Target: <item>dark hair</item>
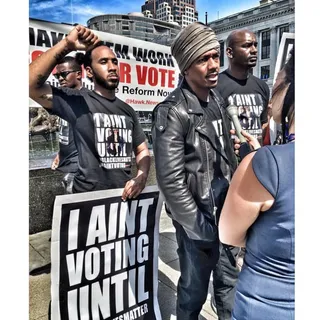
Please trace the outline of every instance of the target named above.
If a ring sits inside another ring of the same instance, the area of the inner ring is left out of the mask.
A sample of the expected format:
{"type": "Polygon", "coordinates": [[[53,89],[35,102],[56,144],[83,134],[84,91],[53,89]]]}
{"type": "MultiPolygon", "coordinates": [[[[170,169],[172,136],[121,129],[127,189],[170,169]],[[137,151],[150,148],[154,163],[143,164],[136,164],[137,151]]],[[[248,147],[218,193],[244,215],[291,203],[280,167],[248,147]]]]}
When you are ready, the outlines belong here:
{"type": "Polygon", "coordinates": [[[65,63],[69,63],[73,70],[77,71],[81,71],[81,64],[83,63],[79,63],[79,62],[76,56],[75,57],[69,56],[65,56],[57,62],[57,65],[65,63]]]}
{"type": "Polygon", "coordinates": [[[87,51],[86,52],[83,56],[82,62],[84,65],[84,67],[91,66],[92,60],[92,51],[96,48],[101,46],[105,46],[104,42],[103,41],[99,41],[96,45],[89,50],[87,51]]]}
{"type": "Polygon", "coordinates": [[[283,143],[285,143],[286,139],[286,118],[288,118],[289,126],[290,126],[292,119],[293,121],[294,113],[295,90],[295,60],[294,47],[293,47],[290,52],[290,56],[283,69],[284,69],[285,73],[285,84],[289,84],[289,86],[287,92],[285,96],[281,114],[282,133],[283,143]]]}

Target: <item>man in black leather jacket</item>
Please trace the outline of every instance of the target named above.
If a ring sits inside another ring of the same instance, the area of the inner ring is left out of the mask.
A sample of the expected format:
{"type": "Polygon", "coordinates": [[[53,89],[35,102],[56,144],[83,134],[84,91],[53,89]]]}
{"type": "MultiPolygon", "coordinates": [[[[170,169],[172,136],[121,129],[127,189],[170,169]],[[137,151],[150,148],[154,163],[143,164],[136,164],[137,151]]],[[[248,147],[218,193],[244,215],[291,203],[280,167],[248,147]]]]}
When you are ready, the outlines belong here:
{"type": "MultiPolygon", "coordinates": [[[[179,87],[172,92],[164,101],[155,107],[153,115],[153,126],[152,131],[157,179],[159,188],[165,199],[166,210],[172,219],[176,232],[181,275],[179,279],[177,291],[177,320],[196,320],[206,300],[211,272],[215,269],[219,256],[219,244],[217,222],[229,185],[230,180],[237,164],[230,136],[230,123],[225,113],[223,100],[214,89],[217,84],[220,62],[220,45],[213,30],[202,23],[195,22],[182,30],[172,44],[171,51],[177,62],[184,79],[179,87]]],[[[231,299],[226,291],[223,296],[214,296],[218,300],[217,307],[219,319],[230,319],[231,310],[224,310],[224,302],[231,299]]]]}

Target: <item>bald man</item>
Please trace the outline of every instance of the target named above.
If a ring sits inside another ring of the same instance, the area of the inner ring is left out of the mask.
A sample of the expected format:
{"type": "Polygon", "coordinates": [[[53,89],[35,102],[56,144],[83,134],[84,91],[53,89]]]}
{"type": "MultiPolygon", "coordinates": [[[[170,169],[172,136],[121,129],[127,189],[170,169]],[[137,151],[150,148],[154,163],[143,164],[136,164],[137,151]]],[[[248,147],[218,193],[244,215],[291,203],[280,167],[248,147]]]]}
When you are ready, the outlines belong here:
{"type": "MultiPolygon", "coordinates": [[[[178,64],[183,78],[178,88],[173,91],[164,101],[155,107],[153,117],[154,121],[152,130],[153,146],[158,186],[164,196],[167,213],[172,219],[176,232],[180,270],[180,276],[177,287],[177,299],[176,312],[177,320],[197,320],[203,305],[206,301],[211,272],[215,269],[219,256],[219,242],[216,222],[223,205],[230,179],[237,166],[229,133],[230,125],[223,107],[223,98],[214,90],[217,84],[220,65],[220,46],[215,33],[210,27],[198,22],[186,26],[178,35],[171,46],[171,51],[178,64]]],[[[220,320],[230,320],[233,297],[226,290],[223,295],[216,296],[218,316],[220,320]]]]}
{"type": "MultiPolygon", "coordinates": [[[[256,65],[258,57],[258,44],[255,34],[247,29],[241,29],[231,32],[226,41],[226,52],[229,64],[228,69],[219,74],[219,80],[216,88],[223,98],[225,102],[225,108],[229,105],[236,105],[238,108],[239,121],[243,128],[258,139],[262,143],[262,132],[264,125],[268,123],[267,110],[270,92],[266,82],[252,75],[252,70],[256,65]]],[[[235,287],[238,277],[239,269],[235,263],[238,257],[243,257],[244,251],[239,248],[225,245],[221,250],[221,255],[214,273],[214,286],[215,296],[228,291],[230,295],[234,295],[235,291],[235,287]]],[[[211,305],[214,310],[218,307],[219,302],[212,299],[211,305]]],[[[227,308],[229,310],[230,304],[227,308]]]]}
{"type": "Polygon", "coordinates": [[[226,106],[232,104],[238,106],[238,113],[244,128],[252,135],[256,137],[262,144],[262,126],[268,122],[267,110],[270,93],[269,88],[266,82],[252,75],[252,68],[256,66],[258,55],[258,44],[255,34],[247,29],[240,29],[232,32],[228,37],[226,43],[226,52],[229,64],[228,69],[219,74],[219,79],[217,89],[225,101],[226,106]],[[248,116],[244,117],[241,115],[243,108],[248,109],[248,116]]]}

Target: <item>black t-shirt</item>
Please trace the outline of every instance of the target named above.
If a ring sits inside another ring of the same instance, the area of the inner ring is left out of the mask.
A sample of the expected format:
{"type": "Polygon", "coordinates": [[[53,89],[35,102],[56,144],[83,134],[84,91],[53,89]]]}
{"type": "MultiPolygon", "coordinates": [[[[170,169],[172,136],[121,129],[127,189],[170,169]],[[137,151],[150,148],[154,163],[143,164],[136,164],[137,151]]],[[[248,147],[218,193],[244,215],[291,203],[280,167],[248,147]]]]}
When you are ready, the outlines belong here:
{"type": "Polygon", "coordinates": [[[66,173],[76,173],[78,166],[78,154],[74,140],[73,132],[72,128],[68,122],[60,118],[59,119],[59,165],[56,170],[66,173]]]}
{"type": "Polygon", "coordinates": [[[236,105],[238,109],[239,120],[243,129],[247,130],[252,135],[262,142],[262,125],[268,121],[267,116],[267,110],[270,91],[268,85],[262,80],[250,74],[247,79],[239,80],[230,75],[228,71],[226,70],[219,74],[218,84],[216,88],[225,101],[225,105],[226,107],[231,104],[236,105]]]}
{"type": "MultiPolygon", "coordinates": [[[[219,219],[220,211],[223,205],[224,200],[228,189],[232,173],[231,171],[230,164],[226,162],[225,158],[221,156],[220,152],[213,152],[208,156],[212,157],[212,162],[214,167],[212,171],[213,175],[210,179],[211,181],[211,192],[213,193],[214,205],[218,208],[217,215],[217,219],[219,219]],[[228,173],[226,177],[222,172],[228,173]]],[[[204,112],[206,118],[206,122],[207,126],[213,126],[215,133],[215,148],[219,150],[223,149],[227,154],[227,149],[231,150],[230,139],[230,135],[226,132],[230,131],[226,127],[224,131],[225,122],[224,124],[220,108],[217,103],[211,95],[208,102],[201,101],[199,98],[200,104],[204,112]]],[[[230,151],[233,153],[233,150],[230,151]]]]}
{"type": "Polygon", "coordinates": [[[136,147],[145,141],[146,137],[138,121],[135,111],[128,104],[117,98],[110,100],[92,91],[85,89],[79,90],[61,87],[59,88],[52,87],[53,97],[53,106],[51,112],[70,123],[73,128],[74,139],[78,152],[78,170],[75,175],[73,189],[74,192],[83,192],[124,187],[126,182],[132,178],[132,153],[136,147]]]}
{"type": "Polygon", "coordinates": [[[222,148],[225,148],[225,143],[223,134],[222,123],[222,117],[219,108],[213,100],[211,96],[210,95],[209,102],[205,102],[199,99],[200,104],[210,123],[212,124],[221,144],[222,148]]]}

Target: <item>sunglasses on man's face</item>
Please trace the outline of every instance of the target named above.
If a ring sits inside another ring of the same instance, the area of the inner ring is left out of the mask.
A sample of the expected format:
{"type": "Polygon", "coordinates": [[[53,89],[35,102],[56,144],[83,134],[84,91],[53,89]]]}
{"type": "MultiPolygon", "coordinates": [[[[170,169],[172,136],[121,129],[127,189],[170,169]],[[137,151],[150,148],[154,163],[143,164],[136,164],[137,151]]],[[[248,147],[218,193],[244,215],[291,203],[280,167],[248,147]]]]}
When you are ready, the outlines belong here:
{"type": "Polygon", "coordinates": [[[54,76],[57,80],[58,78],[59,80],[60,76],[65,79],[70,73],[77,72],[77,70],[73,70],[71,71],[64,71],[60,73],[55,73],[54,76]]]}

